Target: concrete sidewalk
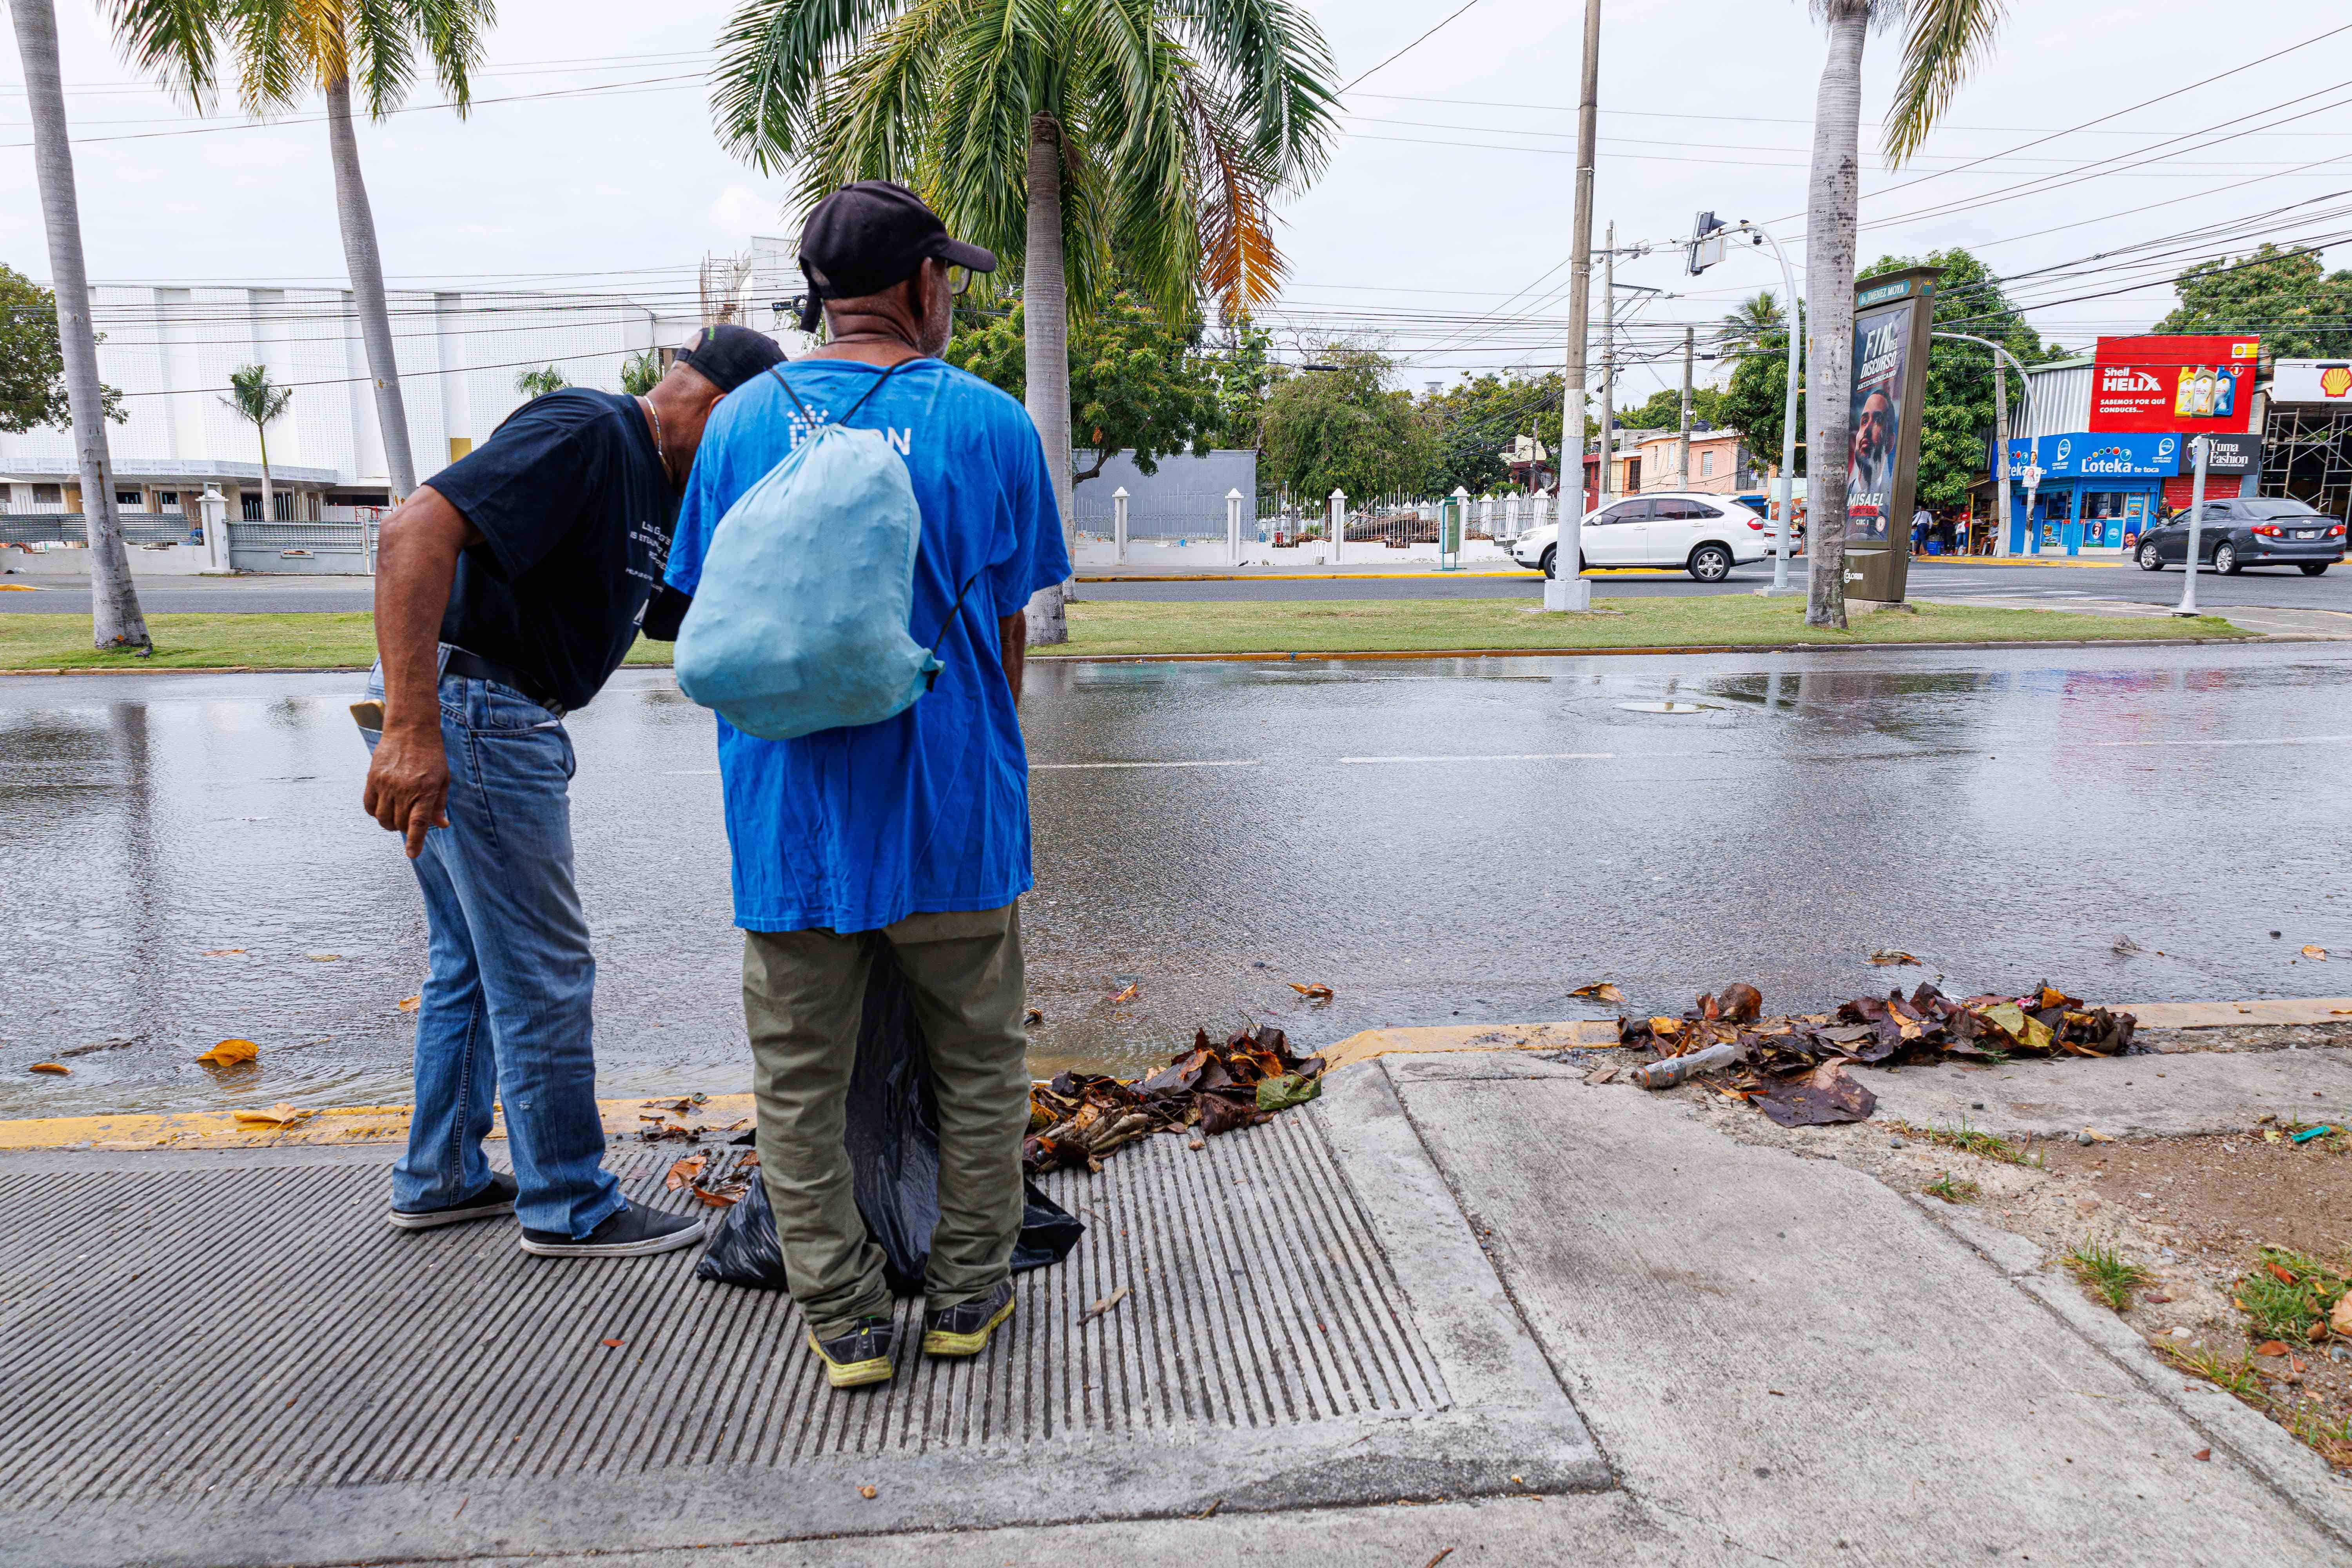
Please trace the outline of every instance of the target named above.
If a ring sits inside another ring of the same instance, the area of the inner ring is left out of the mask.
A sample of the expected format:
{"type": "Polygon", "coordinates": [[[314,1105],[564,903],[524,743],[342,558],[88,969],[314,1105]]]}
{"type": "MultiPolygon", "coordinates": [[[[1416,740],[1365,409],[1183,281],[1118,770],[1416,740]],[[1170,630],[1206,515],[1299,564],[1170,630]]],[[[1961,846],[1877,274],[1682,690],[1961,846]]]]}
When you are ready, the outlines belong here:
{"type": "MultiPolygon", "coordinates": [[[[1685,1098],[1586,1083],[1587,1029],[1522,1029],[1368,1037],[1314,1106],[1194,1151],[1155,1137],[1051,1188],[1090,1228],[1065,1264],[1024,1278],[1013,1332],[977,1364],[905,1363],[887,1388],[835,1395],[814,1378],[788,1302],[691,1279],[691,1254],[593,1266],[529,1260],[500,1222],[410,1235],[382,1225],[387,1146],[1,1152],[0,1563],[570,1562],[622,1551],[654,1563],[1001,1563],[1085,1555],[1139,1563],[1472,1562],[2352,1562],[2352,1492],[2294,1439],[2206,1384],[2187,1384],[2020,1238],[1910,1199],[1816,1147],[1743,1140],[1685,1098]]],[[[2121,1076],[2277,1068],[2352,1088],[2352,1068],[2329,1049],[2034,1064],[2036,1101],[2111,1094],[2121,1076]]],[[[616,1145],[614,1162],[635,1199],[666,1206],[669,1145],[616,1145]]],[[[1983,1075],[1928,1068],[1872,1077],[1884,1094],[1973,1092],[1983,1075]]]]}

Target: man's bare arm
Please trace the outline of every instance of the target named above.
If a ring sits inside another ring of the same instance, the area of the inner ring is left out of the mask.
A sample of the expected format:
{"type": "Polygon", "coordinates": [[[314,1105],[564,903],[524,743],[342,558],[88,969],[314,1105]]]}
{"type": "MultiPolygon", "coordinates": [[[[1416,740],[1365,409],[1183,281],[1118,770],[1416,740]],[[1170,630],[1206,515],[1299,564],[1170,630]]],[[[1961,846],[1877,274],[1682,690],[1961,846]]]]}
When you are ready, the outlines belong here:
{"type": "Polygon", "coordinates": [[[408,857],[419,856],[428,829],[446,826],[448,770],[441,735],[438,699],[438,639],[459,553],[482,537],[449,502],[429,486],[422,486],[382,525],[373,617],[385,689],[383,733],[373,757],[363,795],[363,808],[387,830],[404,834],[408,857]]]}
{"type": "Polygon", "coordinates": [[[1001,658],[1016,710],[1020,702],[1025,662],[1026,630],[1026,609],[999,619],[1001,658]]]}

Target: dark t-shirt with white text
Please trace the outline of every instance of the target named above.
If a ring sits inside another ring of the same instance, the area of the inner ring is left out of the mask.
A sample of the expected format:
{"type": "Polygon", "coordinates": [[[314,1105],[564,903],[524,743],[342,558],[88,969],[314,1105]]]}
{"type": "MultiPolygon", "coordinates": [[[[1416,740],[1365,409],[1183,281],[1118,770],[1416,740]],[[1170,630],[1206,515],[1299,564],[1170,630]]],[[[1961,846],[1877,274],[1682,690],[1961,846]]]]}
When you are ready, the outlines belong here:
{"type": "Polygon", "coordinates": [[[440,639],[514,668],[570,710],[585,706],[625,656],[667,560],[677,503],[644,416],[634,397],[568,387],[537,398],[511,415],[483,446],[426,480],[483,535],[483,542],[461,552],[440,639]]]}

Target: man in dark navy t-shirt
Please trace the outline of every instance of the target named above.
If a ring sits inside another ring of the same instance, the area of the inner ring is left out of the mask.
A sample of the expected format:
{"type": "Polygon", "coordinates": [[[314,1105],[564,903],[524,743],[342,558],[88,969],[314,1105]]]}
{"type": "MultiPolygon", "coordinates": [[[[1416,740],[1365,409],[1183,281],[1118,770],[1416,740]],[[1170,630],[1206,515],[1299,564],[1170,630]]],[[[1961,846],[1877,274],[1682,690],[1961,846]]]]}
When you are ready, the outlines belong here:
{"type": "Polygon", "coordinates": [[[520,1220],[523,1250],[551,1257],[632,1257],[687,1247],[700,1235],[700,1221],[631,1207],[601,1163],[604,1145],[595,1100],[592,1016],[594,965],[573,878],[567,790],[574,762],[562,716],[591,701],[639,633],[676,636],[647,610],[665,568],[677,501],[711,410],[725,395],[784,358],[771,339],[731,324],[706,330],[647,396],[569,388],[537,398],[508,418],[484,446],[424,484],[383,525],[378,556],[375,624],[380,658],[370,692],[383,701],[363,803],[383,827],[403,834],[426,904],[430,963],[417,1017],[415,1111],[407,1151],[394,1170],[390,1224],[415,1230],[511,1213],[520,1220]],[[503,1105],[514,1176],[489,1172],[480,1146],[492,1127],[493,1097],[503,1105]]]}

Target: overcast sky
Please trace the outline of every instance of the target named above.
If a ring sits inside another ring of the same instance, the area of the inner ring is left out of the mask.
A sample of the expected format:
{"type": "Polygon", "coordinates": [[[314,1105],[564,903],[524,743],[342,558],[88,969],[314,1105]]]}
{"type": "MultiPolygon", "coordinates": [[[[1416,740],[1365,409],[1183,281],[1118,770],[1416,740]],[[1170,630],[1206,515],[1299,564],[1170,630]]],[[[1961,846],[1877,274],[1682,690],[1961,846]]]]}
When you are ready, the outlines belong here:
{"type": "MultiPolygon", "coordinates": [[[[2308,244],[2351,233],[2352,165],[2352,29],[2310,43],[2338,22],[2327,7],[2233,7],[2152,0],[2135,6],[2064,4],[2015,6],[1999,46],[1913,166],[1889,174],[1866,128],[1864,258],[1964,245],[2010,277],[2159,240],[2178,254],[2137,253],[2018,282],[2044,334],[2071,343],[2148,324],[2172,304],[2166,280],[2182,260],[2250,247],[2259,237],[2308,244]],[[2202,230],[2300,203],[2294,211],[2208,236],[2202,230]],[[2190,84],[2284,49],[2282,57],[2199,88],[2190,84]]],[[[504,0],[470,120],[427,109],[362,130],[362,149],[388,271],[396,286],[503,287],[542,281],[690,291],[698,258],[797,225],[780,211],[788,185],[734,163],[714,142],[701,79],[727,4],[680,0],[657,7],[602,0],[504,0]]],[[[1279,322],[1286,348],[1339,330],[1373,335],[1406,362],[1412,384],[1473,370],[1557,363],[1569,241],[1580,17],[1563,0],[1483,0],[1349,93],[1345,136],[1323,181],[1283,210],[1292,275],[1279,322]]],[[[1654,254],[1620,261],[1619,281],[1667,291],[1631,312],[1628,342],[1645,353],[1780,279],[1767,253],[1742,248],[1705,278],[1686,278],[1675,243],[1698,208],[1770,224],[1801,268],[1805,166],[1822,35],[1797,0],[1608,0],[1603,25],[1598,212],[1625,244],[1659,242],[1654,254]]],[[[133,78],[107,43],[89,0],[58,0],[89,269],[94,281],[341,282],[343,274],[322,130],[312,109],[276,125],[206,131],[133,78]]],[[[1,46],[0,262],[47,277],[14,46],[1,46]]],[[[1346,82],[1445,18],[1461,0],[1312,0],[1346,82]]],[[[1879,37],[1865,60],[1865,127],[1887,100],[1900,38],[1879,37]]],[[[1679,370],[1634,368],[1625,389],[1634,401],[1679,370]]]]}

